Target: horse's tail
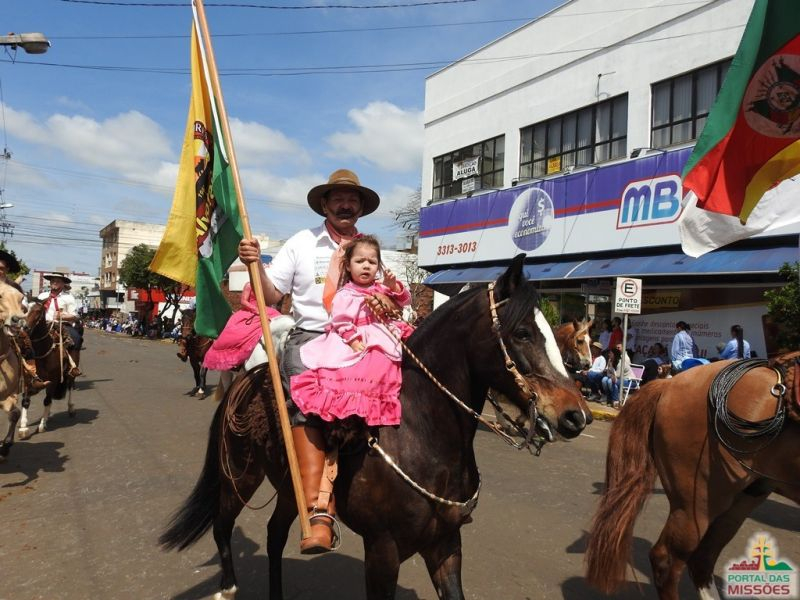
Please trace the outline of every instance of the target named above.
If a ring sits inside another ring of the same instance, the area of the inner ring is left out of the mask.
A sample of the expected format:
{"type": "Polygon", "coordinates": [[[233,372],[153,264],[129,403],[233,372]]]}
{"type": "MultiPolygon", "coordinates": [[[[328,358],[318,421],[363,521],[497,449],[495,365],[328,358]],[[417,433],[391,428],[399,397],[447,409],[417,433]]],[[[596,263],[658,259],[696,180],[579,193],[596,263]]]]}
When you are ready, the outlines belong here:
{"type": "Polygon", "coordinates": [[[220,444],[221,420],[225,410],[226,402],[222,401],[218,406],[210,427],[208,445],[204,464],[201,474],[190,495],[172,517],[167,530],[159,538],[159,544],[166,550],[177,549],[181,551],[192,545],[209,530],[220,510],[221,478],[219,458],[220,444]]]}
{"type": "Polygon", "coordinates": [[[634,523],[653,487],[657,475],[650,447],[652,427],[659,398],[670,380],[655,380],[642,387],[631,401],[627,403],[613,424],[608,442],[605,489],[592,523],[586,555],[587,569],[586,577],[589,584],[606,594],[615,592],[625,579],[625,573],[632,542],[634,523]]]}

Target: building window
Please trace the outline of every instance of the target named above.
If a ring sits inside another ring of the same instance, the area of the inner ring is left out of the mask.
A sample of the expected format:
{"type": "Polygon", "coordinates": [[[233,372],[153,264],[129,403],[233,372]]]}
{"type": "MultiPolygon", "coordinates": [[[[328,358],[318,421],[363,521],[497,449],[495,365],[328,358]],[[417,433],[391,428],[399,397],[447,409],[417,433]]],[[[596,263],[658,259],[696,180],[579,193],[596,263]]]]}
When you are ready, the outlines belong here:
{"type": "Polygon", "coordinates": [[[708,115],[730,65],[732,60],[727,60],[707,66],[671,79],[653,84],[652,89],[652,116],[651,147],[660,148],[683,143],[697,139],[706,122],[708,115]]]}
{"type": "Polygon", "coordinates": [[[521,130],[520,165],[520,179],[538,177],[562,171],[570,167],[588,165],[625,156],[627,152],[627,126],[628,98],[625,94],[548,120],[525,128],[521,130]]]}
{"type": "Polygon", "coordinates": [[[505,141],[503,135],[460,149],[451,153],[434,158],[432,199],[437,200],[457,196],[470,191],[502,187],[504,182],[504,169],[505,141]],[[453,165],[471,159],[477,159],[477,174],[460,178],[453,180],[453,165]]]}

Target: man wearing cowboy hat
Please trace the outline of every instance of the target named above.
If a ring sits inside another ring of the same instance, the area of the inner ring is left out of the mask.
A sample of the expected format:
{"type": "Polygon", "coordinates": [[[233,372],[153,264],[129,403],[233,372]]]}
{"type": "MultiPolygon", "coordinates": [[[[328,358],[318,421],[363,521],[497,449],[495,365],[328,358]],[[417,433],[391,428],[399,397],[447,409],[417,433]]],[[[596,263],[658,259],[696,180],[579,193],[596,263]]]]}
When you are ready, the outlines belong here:
{"type": "MultiPolygon", "coordinates": [[[[357,175],[348,169],[339,169],[331,174],[327,183],[311,188],[306,200],[313,211],[326,219],[319,227],[300,231],[288,240],[272,261],[268,271],[259,270],[266,304],[277,304],[285,294],[291,293],[293,315],[297,324],[290,333],[281,362],[281,376],[292,425],[293,438],[300,468],[306,502],[312,516],[310,537],[301,541],[301,553],[314,554],[330,550],[333,542],[333,520],[329,517],[335,513],[332,495],[327,507],[318,505],[325,458],[325,443],[319,419],[305,417],[295,406],[288,394],[290,377],[306,371],[300,358],[300,347],[323,333],[330,318],[323,301],[336,290],[343,246],[358,235],[356,224],[359,218],[375,211],[381,201],[377,193],[361,185],[357,175]]],[[[259,245],[255,239],[243,239],[239,246],[239,258],[246,264],[262,260],[259,245]]]]}
{"type": "MultiPolygon", "coordinates": [[[[25,331],[20,331],[17,335],[18,346],[23,359],[22,364],[25,374],[25,383],[28,390],[35,393],[46,387],[50,383],[42,380],[38,377],[34,352],[30,339],[25,331]]],[[[23,294],[22,303],[23,310],[27,312],[27,299],[21,286],[15,281],[8,278],[9,273],[16,273],[21,270],[21,266],[14,255],[0,248],[0,281],[14,288],[23,294]]]]}
{"type": "Polygon", "coordinates": [[[77,312],[77,302],[65,287],[71,284],[71,280],[65,273],[57,272],[52,272],[43,276],[50,284],[50,291],[40,293],[37,299],[43,303],[45,310],[45,317],[48,322],[59,320],[64,324],[64,330],[68,335],[73,349],[80,350],[82,343],[82,338],[76,326],[79,319],[77,312]]]}

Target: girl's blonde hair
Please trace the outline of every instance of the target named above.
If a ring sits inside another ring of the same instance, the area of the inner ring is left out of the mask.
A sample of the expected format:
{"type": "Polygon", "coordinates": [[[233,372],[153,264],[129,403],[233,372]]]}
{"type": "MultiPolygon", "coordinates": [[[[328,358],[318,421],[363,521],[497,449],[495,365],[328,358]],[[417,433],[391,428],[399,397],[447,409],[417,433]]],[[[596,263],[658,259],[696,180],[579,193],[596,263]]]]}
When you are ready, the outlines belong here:
{"type": "Polygon", "coordinates": [[[378,258],[379,272],[384,269],[381,254],[380,243],[376,236],[366,234],[358,237],[347,243],[344,247],[344,254],[341,259],[341,274],[338,284],[338,288],[342,287],[352,280],[351,275],[346,266],[350,263],[356,247],[363,244],[371,246],[375,249],[378,258]]]}

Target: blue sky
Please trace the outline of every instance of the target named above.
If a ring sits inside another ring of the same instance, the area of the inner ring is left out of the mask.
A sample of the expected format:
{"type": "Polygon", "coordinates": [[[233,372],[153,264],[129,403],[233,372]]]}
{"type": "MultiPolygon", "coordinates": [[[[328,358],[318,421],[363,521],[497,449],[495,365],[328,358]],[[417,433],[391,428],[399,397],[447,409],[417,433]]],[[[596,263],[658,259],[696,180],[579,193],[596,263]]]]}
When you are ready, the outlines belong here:
{"type": "MultiPolygon", "coordinates": [[[[388,247],[394,244],[398,233],[390,211],[404,204],[420,185],[425,76],[562,3],[558,0],[457,0],[433,5],[431,0],[207,0],[206,10],[241,173],[252,230],[280,240],[320,220],[306,207],[306,192],[339,166],[352,169],[383,198],[380,212],[361,221],[361,230],[377,233],[388,247]],[[235,3],[310,9],[238,8],[235,3]],[[401,5],[390,8],[362,8],[378,5],[401,5]],[[335,4],[361,8],[334,8],[335,4]]],[[[74,0],[3,0],[3,26],[6,32],[43,32],[53,44],[46,54],[32,55],[0,47],[1,141],[12,157],[0,161],[1,201],[15,205],[4,213],[16,229],[6,242],[31,268],[48,269],[60,266],[96,274],[100,263],[99,229],[116,218],[164,224],[169,211],[188,105],[190,80],[188,72],[191,11],[189,3],[148,0],[137,2],[163,6],[125,6],[126,1],[90,3],[74,0]]]]}

